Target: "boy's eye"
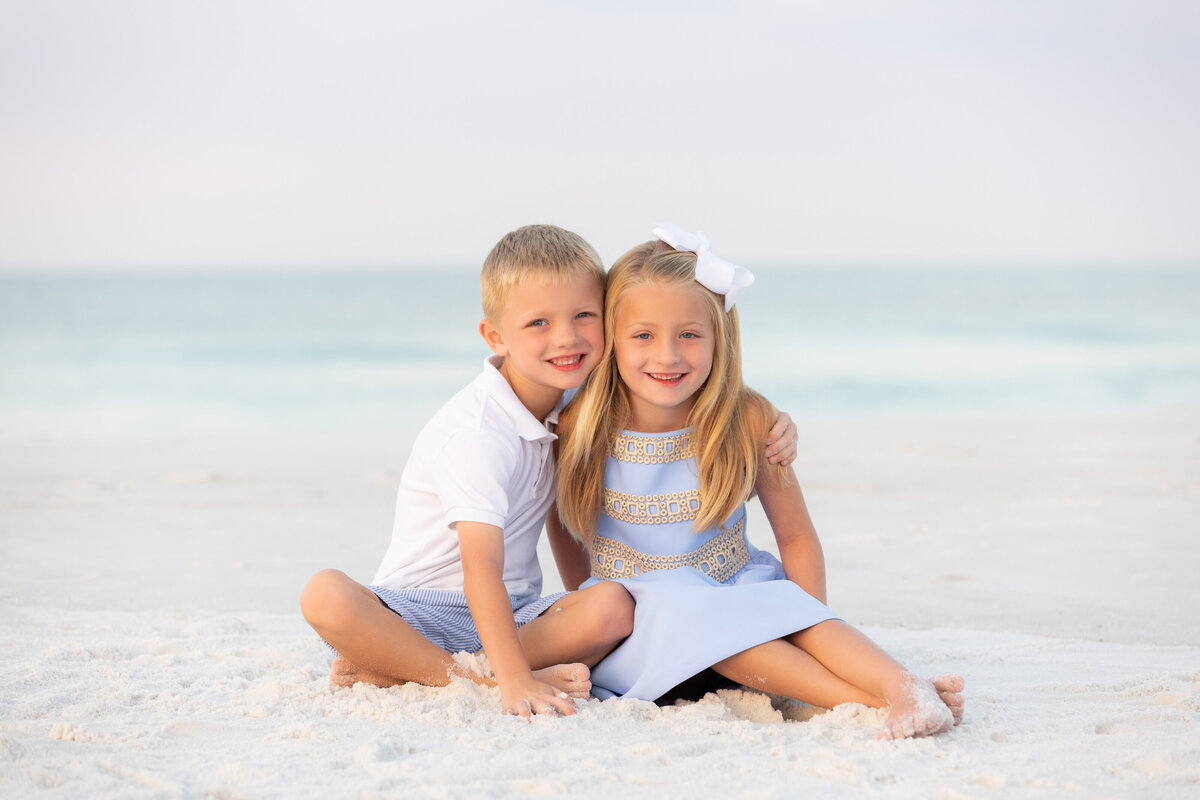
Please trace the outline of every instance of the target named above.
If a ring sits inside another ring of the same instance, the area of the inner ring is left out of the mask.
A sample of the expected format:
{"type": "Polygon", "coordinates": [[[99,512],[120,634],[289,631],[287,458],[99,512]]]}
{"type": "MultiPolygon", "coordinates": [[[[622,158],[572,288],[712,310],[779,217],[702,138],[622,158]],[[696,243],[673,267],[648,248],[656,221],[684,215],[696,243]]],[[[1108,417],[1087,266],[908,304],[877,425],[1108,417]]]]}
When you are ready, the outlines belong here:
{"type": "Polygon", "coordinates": [[[548,321],[544,319],[538,319],[532,321],[528,323],[528,327],[540,326],[544,326],[548,324],[548,321]]]}
{"type": "Polygon", "coordinates": [[[587,311],[582,311],[584,312],[579,312],[576,316],[577,319],[583,318],[594,317],[596,316],[595,312],[587,311]]]}

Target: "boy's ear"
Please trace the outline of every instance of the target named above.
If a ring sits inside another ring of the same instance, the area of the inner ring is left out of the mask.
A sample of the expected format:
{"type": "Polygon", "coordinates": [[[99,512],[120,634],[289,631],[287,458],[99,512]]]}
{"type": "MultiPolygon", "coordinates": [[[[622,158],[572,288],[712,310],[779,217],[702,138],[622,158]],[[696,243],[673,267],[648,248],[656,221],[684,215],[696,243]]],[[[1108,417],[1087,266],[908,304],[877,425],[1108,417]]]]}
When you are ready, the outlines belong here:
{"type": "Polygon", "coordinates": [[[487,319],[483,319],[479,325],[479,332],[491,350],[499,355],[503,356],[507,354],[507,349],[500,331],[496,328],[487,319]]]}

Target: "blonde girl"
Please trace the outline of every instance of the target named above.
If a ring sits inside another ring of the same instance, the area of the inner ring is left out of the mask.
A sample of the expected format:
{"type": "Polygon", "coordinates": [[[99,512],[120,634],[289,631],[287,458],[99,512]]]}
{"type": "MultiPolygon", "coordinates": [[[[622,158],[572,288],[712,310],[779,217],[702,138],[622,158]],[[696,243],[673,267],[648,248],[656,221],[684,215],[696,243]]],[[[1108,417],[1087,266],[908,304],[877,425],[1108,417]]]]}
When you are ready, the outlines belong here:
{"type": "Polygon", "coordinates": [[[749,272],[713,255],[705,237],[665,225],[655,228],[656,240],[632,248],[610,269],[605,308],[605,354],[560,424],[558,511],[566,530],[551,517],[550,539],[568,588],[609,580],[620,582],[637,600],[633,635],[592,669],[594,693],[654,699],[709,667],[734,682],[827,708],[847,702],[890,708],[881,737],[896,738],[945,732],[962,717],[962,678],[953,674],[932,682],[918,678],[825,607],[825,572],[821,546],[791,468],[764,465],[760,446],[775,409],[742,382],[736,296],[754,281],[749,272]],[[756,492],[772,527],[782,560],[752,546],[745,534],[745,502],[756,492]]]}

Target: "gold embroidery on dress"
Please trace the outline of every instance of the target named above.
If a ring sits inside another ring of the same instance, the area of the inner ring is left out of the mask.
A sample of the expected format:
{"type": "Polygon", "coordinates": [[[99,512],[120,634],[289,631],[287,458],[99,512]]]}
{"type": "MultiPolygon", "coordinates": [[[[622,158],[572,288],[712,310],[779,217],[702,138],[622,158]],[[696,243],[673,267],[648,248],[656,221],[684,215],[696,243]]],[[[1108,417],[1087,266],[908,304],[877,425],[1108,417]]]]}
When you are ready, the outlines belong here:
{"type": "Polygon", "coordinates": [[[661,437],[643,437],[625,433],[620,434],[616,437],[610,454],[614,459],[625,462],[648,464],[659,464],[688,459],[695,456],[695,451],[692,446],[690,432],[661,437]]]}
{"type": "Polygon", "coordinates": [[[751,559],[744,535],[744,517],[727,530],[695,550],[680,555],[662,556],[647,554],[618,541],[599,535],[594,538],[591,548],[591,572],[594,577],[606,579],[635,577],[646,572],[662,569],[674,569],[687,566],[696,568],[719,582],[724,582],[741,570],[751,559]]]}
{"type": "Polygon", "coordinates": [[[697,519],[700,504],[700,494],[698,489],[673,493],[652,495],[636,495],[619,492],[605,488],[603,494],[604,510],[607,515],[620,521],[635,524],[654,524],[673,523],[697,519]]]}

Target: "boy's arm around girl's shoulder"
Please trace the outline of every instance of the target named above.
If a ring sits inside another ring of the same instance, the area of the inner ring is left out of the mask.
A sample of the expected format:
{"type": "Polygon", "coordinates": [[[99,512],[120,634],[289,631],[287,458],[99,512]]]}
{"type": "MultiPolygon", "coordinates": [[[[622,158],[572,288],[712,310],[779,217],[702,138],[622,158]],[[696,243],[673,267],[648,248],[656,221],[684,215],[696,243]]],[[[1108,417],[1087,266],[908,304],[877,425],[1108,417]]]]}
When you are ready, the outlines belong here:
{"type": "Polygon", "coordinates": [[[574,713],[574,706],[559,696],[557,690],[534,677],[518,637],[510,599],[503,580],[504,560],[503,532],[499,527],[480,522],[458,522],[457,526],[464,579],[463,585],[469,608],[485,652],[501,691],[502,711],[528,717],[533,713],[574,713]]]}
{"type": "MultiPolygon", "coordinates": [[[[755,489],[774,534],[786,575],[817,600],[825,604],[827,593],[825,563],[820,541],[810,516],[794,470],[789,466],[771,465],[763,461],[757,476],[755,489]]],[[[770,403],[760,396],[756,396],[750,402],[748,410],[763,432],[775,421],[778,413],[770,403]]]]}

